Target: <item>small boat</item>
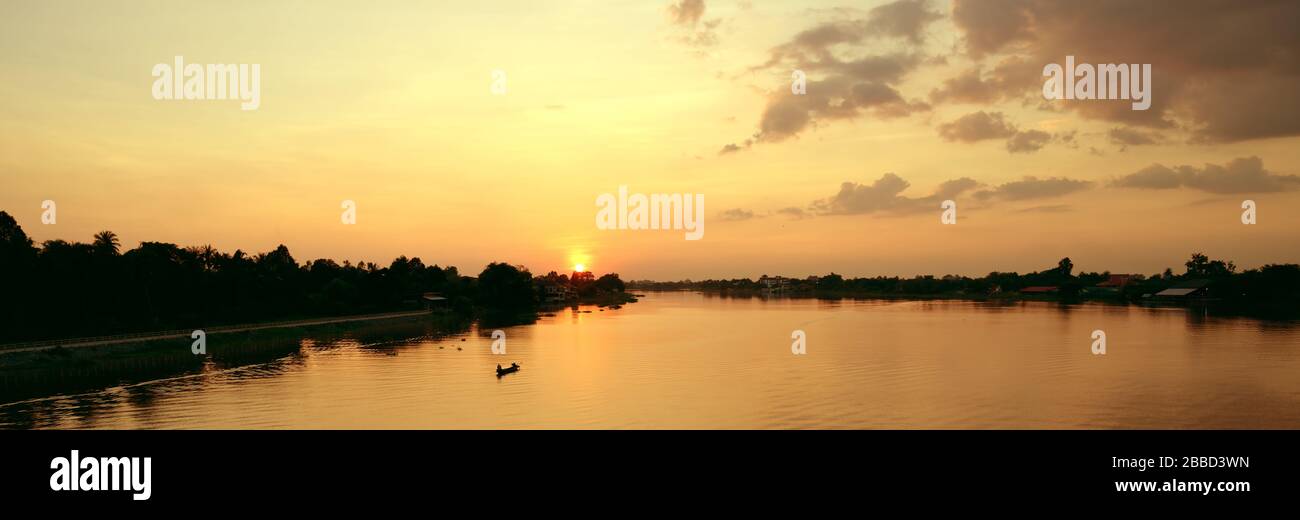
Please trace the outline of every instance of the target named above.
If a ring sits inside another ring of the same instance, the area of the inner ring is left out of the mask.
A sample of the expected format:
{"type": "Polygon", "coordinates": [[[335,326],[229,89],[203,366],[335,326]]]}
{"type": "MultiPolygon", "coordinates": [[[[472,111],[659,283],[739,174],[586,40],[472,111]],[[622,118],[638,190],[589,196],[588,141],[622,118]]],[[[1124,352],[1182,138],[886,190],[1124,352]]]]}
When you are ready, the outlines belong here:
{"type": "Polygon", "coordinates": [[[520,367],[517,363],[512,363],[510,367],[503,368],[498,363],[496,370],[497,377],[503,376],[507,374],[513,373],[518,371],[520,367]]]}

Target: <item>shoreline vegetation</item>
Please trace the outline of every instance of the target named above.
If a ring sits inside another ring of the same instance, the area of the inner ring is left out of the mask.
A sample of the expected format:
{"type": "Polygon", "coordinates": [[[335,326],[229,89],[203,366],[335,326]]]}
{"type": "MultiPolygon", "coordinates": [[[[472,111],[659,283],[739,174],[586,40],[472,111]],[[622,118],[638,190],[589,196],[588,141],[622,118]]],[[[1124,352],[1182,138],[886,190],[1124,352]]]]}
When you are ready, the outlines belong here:
{"type": "Polygon", "coordinates": [[[413,338],[442,338],[471,331],[472,320],[453,313],[388,318],[381,321],[359,321],[234,332],[216,332],[210,335],[207,355],[195,355],[190,352],[190,339],[160,339],[72,349],[56,347],[48,350],[0,354],[0,404],[55,395],[69,396],[115,386],[127,387],[141,381],[192,376],[249,365],[283,361],[290,364],[299,362],[304,352],[330,349],[353,342],[371,350],[388,350],[399,348],[413,338]]]}
{"type": "MultiPolygon", "coordinates": [[[[583,303],[613,308],[636,301],[615,273],[596,276],[589,272],[535,276],[525,267],[494,261],[475,276],[462,275],[454,266],[425,265],[420,259],[400,256],[387,265],[320,259],[299,263],[284,244],[267,253],[221,252],[210,246],[186,247],[160,242],[142,242],[136,248],[123,252],[117,236],[108,230],[96,234],[90,244],[51,239],[36,246],[11,215],[0,210],[0,287],[5,287],[5,298],[0,298],[0,367],[8,370],[17,365],[43,366],[95,361],[135,351],[152,353],[154,338],[113,345],[4,353],[5,345],[109,336],[255,326],[285,321],[351,317],[420,310],[429,311],[422,319],[430,324],[479,322],[481,326],[501,326],[533,322],[543,313],[583,303]]],[[[244,336],[255,338],[353,327],[329,324],[317,326],[244,332],[244,336]]],[[[165,343],[192,358],[203,359],[189,352],[190,339],[171,339],[165,343]]]]}
{"type": "Polygon", "coordinates": [[[580,305],[616,308],[636,301],[615,273],[596,276],[588,271],[533,276],[526,267],[494,262],[476,276],[463,276],[455,267],[427,266],[418,258],[399,257],[385,267],[372,263],[319,259],[299,264],[283,244],[267,254],[221,253],[210,246],[186,247],[150,241],[123,253],[114,233],[100,231],[90,244],[51,240],[35,245],[11,216],[0,210],[0,284],[7,296],[0,300],[0,404],[55,395],[64,396],[155,379],[197,376],[217,370],[262,363],[295,363],[310,351],[355,342],[367,349],[392,351],[416,338],[439,338],[469,332],[477,322],[479,331],[534,322],[544,314],[580,305]],[[122,342],[65,348],[57,345],[90,337],[167,333],[166,337],[123,338],[122,342]],[[206,330],[206,354],[193,354],[190,337],[176,335],[177,331],[206,330]],[[7,347],[35,341],[39,350],[5,351],[7,347]],[[297,320],[328,321],[323,323],[282,323],[297,320]]]}
{"type": "Polygon", "coordinates": [[[977,278],[956,275],[903,277],[846,278],[838,274],[797,278],[764,275],[757,279],[689,280],[671,282],[631,280],[626,289],[640,291],[694,291],[728,297],[780,297],[834,299],[887,299],[920,300],[947,299],[987,301],[1051,301],[1065,303],[1097,302],[1127,305],[1169,306],[1204,309],[1215,314],[1286,320],[1300,319],[1300,264],[1272,264],[1240,272],[1232,261],[1212,260],[1202,253],[1194,253],[1186,263],[1183,274],[1175,274],[1172,268],[1147,276],[1139,274],[1114,274],[1110,272],[1074,272],[1074,264],[1068,257],[1060,260],[1056,267],[1030,273],[996,272],[977,278]]]}

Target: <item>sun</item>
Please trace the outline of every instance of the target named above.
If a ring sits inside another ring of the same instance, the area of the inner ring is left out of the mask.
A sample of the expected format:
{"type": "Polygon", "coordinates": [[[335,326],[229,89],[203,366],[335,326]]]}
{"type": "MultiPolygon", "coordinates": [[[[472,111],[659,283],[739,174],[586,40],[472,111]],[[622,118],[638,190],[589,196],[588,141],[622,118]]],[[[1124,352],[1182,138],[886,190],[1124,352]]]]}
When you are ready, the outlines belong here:
{"type": "Polygon", "coordinates": [[[576,263],[574,267],[575,272],[582,272],[586,271],[585,265],[581,263],[576,263]]]}

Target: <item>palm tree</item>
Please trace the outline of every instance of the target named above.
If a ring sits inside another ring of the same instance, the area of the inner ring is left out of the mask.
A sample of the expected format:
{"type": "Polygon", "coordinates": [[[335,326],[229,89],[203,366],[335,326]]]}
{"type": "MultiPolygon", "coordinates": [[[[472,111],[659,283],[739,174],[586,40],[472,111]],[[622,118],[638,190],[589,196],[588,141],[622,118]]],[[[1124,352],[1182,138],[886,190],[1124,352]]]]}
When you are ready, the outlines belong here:
{"type": "Polygon", "coordinates": [[[115,256],[119,253],[120,242],[116,234],[110,231],[106,230],[95,234],[93,244],[94,249],[98,252],[104,253],[115,256]]]}
{"type": "Polygon", "coordinates": [[[1065,278],[1070,278],[1074,266],[1070,258],[1066,257],[1058,261],[1058,267],[1057,269],[1061,276],[1065,278]]]}
{"type": "Polygon", "coordinates": [[[192,254],[197,262],[204,272],[214,272],[223,256],[220,252],[210,245],[193,247],[186,248],[186,251],[192,254]]]}

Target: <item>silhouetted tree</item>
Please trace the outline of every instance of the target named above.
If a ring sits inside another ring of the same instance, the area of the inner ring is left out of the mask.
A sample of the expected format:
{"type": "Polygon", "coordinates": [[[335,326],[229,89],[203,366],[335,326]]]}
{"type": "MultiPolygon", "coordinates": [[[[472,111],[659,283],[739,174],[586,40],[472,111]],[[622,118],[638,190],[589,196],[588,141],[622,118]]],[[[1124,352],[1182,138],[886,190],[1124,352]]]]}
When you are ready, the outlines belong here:
{"type": "Polygon", "coordinates": [[[106,230],[95,234],[92,246],[97,254],[115,256],[119,254],[120,243],[116,234],[111,231],[106,230]]]}
{"type": "Polygon", "coordinates": [[[1232,261],[1211,260],[1205,255],[1199,252],[1193,254],[1188,262],[1185,263],[1187,276],[1216,278],[1229,276],[1236,271],[1236,266],[1232,261]]]}
{"type": "Polygon", "coordinates": [[[594,285],[598,291],[611,292],[625,292],[625,284],[615,272],[603,275],[597,279],[594,285]]]}
{"type": "Polygon", "coordinates": [[[820,277],[816,284],[816,289],[820,291],[834,291],[842,289],[844,284],[843,276],[833,273],[828,274],[828,275],[820,277]]]}
{"type": "Polygon", "coordinates": [[[13,335],[11,331],[21,330],[34,324],[32,315],[39,310],[39,301],[21,296],[33,294],[34,277],[38,254],[31,238],[23,231],[14,218],[4,211],[0,211],[0,288],[0,330],[0,338],[13,335]]]}
{"type": "Polygon", "coordinates": [[[182,248],[174,244],[147,241],[123,253],[118,236],[108,231],[97,233],[89,244],[50,239],[37,247],[12,216],[0,210],[0,284],[6,297],[0,299],[0,342],[101,335],[345,314],[356,314],[414,308],[423,292],[437,292],[449,298],[457,311],[471,312],[477,295],[484,307],[530,308],[535,304],[531,276],[525,269],[497,263],[484,270],[484,282],[460,275],[455,267],[427,266],[418,258],[399,257],[383,268],[371,262],[352,263],[321,259],[299,264],[284,244],[265,254],[224,253],[208,245],[182,248]]]}
{"type": "Polygon", "coordinates": [[[478,303],[487,307],[498,308],[516,308],[533,307],[535,303],[535,293],[532,283],[532,275],[525,269],[513,266],[506,263],[494,263],[489,264],[480,274],[477,281],[477,299],[478,303]]]}
{"type": "Polygon", "coordinates": [[[1071,277],[1074,266],[1070,258],[1066,257],[1058,261],[1057,273],[1063,278],[1067,278],[1071,277]]]}

